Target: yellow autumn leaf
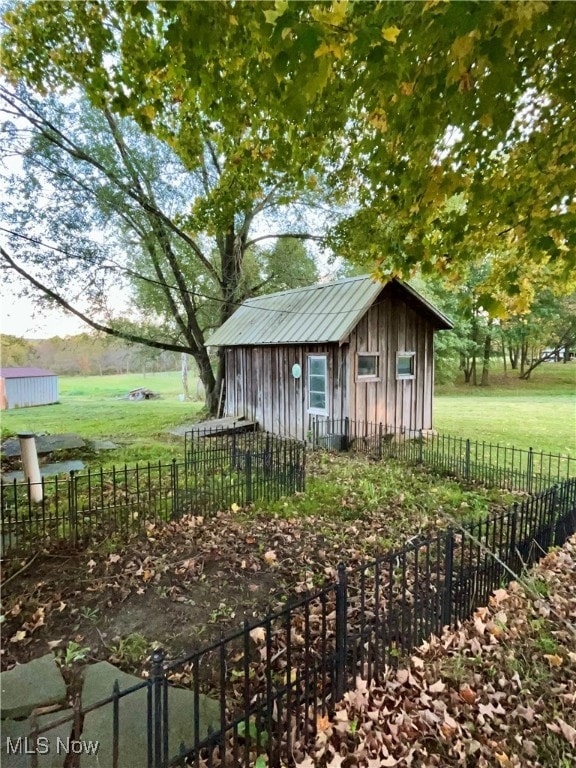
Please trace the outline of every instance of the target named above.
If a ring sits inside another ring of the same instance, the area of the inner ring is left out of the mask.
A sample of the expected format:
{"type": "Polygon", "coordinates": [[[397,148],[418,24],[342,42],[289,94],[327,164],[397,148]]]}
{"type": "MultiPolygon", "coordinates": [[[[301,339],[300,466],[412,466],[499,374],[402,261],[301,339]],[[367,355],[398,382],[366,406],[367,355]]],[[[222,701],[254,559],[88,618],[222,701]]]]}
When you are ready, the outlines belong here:
{"type": "Polygon", "coordinates": [[[21,630],[19,631],[18,631],[11,637],[10,642],[13,643],[21,642],[26,636],[26,632],[25,630],[21,630]]]}
{"type": "Polygon", "coordinates": [[[144,106],[141,110],[141,114],[146,117],[150,120],[154,119],[156,115],[156,111],[154,107],[150,104],[144,106]]]}
{"type": "Polygon", "coordinates": [[[495,753],[495,757],[502,768],[513,768],[513,764],[507,754],[503,752],[504,753],[495,753]]]}
{"type": "Polygon", "coordinates": [[[231,511],[235,513],[239,511],[240,510],[240,506],[235,502],[231,504],[231,511]]]}
{"type": "Polygon", "coordinates": [[[403,95],[411,96],[413,94],[415,82],[402,82],[400,85],[400,90],[403,95]]]}
{"type": "Polygon", "coordinates": [[[470,54],[474,47],[474,38],[469,34],[457,37],[451,47],[451,51],[455,58],[461,59],[470,54]]]}
{"type": "Polygon", "coordinates": [[[401,31],[398,27],[394,26],[383,28],[381,33],[383,38],[390,43],[395,44],[398,37],[401,31]]]}
{"type": "Polygon", "coordinates": [[[548,661],[551,667],[558,667],[562,665],[563,661],[562,657],[556,654],[544,654],[544,658],[548,661]]]}
{"type": "Polygon", "coordinates": [[[315,58],[317,58],[331,54],[338,59],[342,59],[344,52],[344,48],[336,42],[330,43],[323,43],[315,52],[315,58]]]}

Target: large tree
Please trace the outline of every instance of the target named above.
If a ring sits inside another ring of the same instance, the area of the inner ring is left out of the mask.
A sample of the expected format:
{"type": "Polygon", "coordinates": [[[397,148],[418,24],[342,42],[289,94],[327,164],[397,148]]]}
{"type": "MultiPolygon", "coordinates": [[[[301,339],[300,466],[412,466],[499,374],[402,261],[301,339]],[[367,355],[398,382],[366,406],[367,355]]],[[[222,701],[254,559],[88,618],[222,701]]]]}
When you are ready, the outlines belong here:
{"type": "Polygon", "coordinates": [[[575,278],[576,159],[573,140],[576,104],[574,69],[576,22],[571,3],[553,2],[303,2],[115,2],[18,3],[6,18],[10,29],[4,40],[4,61],[11,74],[43,89],[80,87],[97,103],[115,113],[131,115],[144,128],[169,143],[184,163],[196,168],[208,135],[218,161],[220,177],[215,190],[192,205],[188,224],[222,231],[221,248],[229,253],[224,280],[234,286],[235,254],[242,245],[241,213],[262,198],[263,181],[274,184],[280,173],[313,187],[320,167],[326,172],[320,179],[340,202],[347,202],[349,215],[333,232],[332,246],[383,275],[408,274],[415,268],[456,276],[488,251],[495,261],[482,298],[487,304],[493,293],[503,290],[517,298],[517,310],[526,311],[538,285],[552,283],[564,291],[575,278]]]}
{"type": "Polygon", "coordinates": [[[198,365],[210,411],[215,412],[222,378],[222,362],[215,373],[204,343],[206,332],[224,320],[249,295],[281,286],[290,288],[307,281],[313,263],[301,243],[309,236],[302,226],[306,216],[300,211],[318,201],[318,193],[307,189],[296,192],[301,182],[270,172],[250,204],[244,199],[218,226],[212,219],[218,211],[193,216],[190,207],[209,206],[210,197],[220,182],[225,158],[208,137],[194,168],[188,169],[166,143],[146,135],[132,120],[114,115],[107,107],[93,107],[73,94],[64,99],[53,96],[38,99],[21,87],[0,87],[1,108],[5,119],[0,140],[0,155],[8,165],[18,156],[22,165],[5,178],[11,193],[2,204],[0,257],[4,272],[24,278],[33,295],[76,314],[95,329],[135,343],[192,355],[198,365]],[[111,285],[124,288],[140,311],[140,318],[129,322],[111,311],[108,301],[111,285]],[[264,241],[277,237],[276,248],[265,250],[264,241]]]}

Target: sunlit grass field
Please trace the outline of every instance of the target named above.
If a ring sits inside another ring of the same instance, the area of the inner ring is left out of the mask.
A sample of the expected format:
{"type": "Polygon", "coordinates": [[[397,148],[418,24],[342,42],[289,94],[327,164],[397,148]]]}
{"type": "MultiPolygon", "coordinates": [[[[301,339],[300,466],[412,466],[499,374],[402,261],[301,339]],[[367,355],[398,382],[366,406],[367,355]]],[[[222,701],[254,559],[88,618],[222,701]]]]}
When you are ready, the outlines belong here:
{"type": "Polygon", "coordinates": [[[490,375],[491,384],[487,387],[476,387],[459,383],[437,387],[434,404],[434,426],[439,432],[525,448],[532,448],[549,452],[576,455],[576,361],[567,364],[553,363],[543,364],[533,371],[531,379],[527,381],[520,380],[516,371],[503,372],[501,365],[495,366],[490,375]]]}
{"type": "MultiPolygon", "coordinates": [[[[88,440],[110,439],[121,447],[117,450],[98,454],[98,463],[108,464],[127,461],[169,459],[182,443],[165,432],[172,427],[197,420],[203,405],[202,400],[181,402],[182,386],[180,372],[77,377],[59,377],[59,404],[5,411],[0,414],[3,437],[23,431],[54,433],[73,432],[88,440]],[[161,395],[160,399],[137,401],[122,399],[129,391],[140,387],[145,387],[161,395]]],[[[198,382],[191,376],[189,386],[191,396],[196,396],[198,382]]]]}
{"type": "MultiPolygon", "coordinates": [[[[73,431],[88,440],[109,439],[121,446],[116,450],[99,454],[89,460],[91,465],[153,460],[168,460],[182,451],[181,441],[166,433],[170,428],[199,419],[203,405],[196,379],[190,375],[190,394],[198,399],[193,402],[179,400],[182,386],[179,372],[59,378],[60,404],[0,412],[3,437],[25,431],[56,433],[73,431]],[[130,401],[121,398],[136,387],[146,387],[161,395],[160,400],[130,401]]],[[[569,364],[544,364],[534,371],[529,381],[520,381],[516,372],[508,371],[507,376],[496,365],[491,374],[491,385],[484,388],[459,383],[437,387],[434,405],[434,425],[437,431],[479,440],[576,456],[576,361],[569,364]]]]}

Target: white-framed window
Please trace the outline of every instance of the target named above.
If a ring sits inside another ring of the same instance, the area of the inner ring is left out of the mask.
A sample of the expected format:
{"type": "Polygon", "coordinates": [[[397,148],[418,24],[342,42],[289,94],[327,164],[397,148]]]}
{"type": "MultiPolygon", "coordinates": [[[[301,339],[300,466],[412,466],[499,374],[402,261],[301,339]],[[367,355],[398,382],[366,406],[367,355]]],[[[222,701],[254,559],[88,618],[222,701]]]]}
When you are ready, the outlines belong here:
{"type": "Polygon", "coordinates": [[[415,352],[409,351],[398,351],[396,357],[396,379],[411,379],[415,378],[415,352]]]}
{"type": "Polygon", "coordinates": [[[328,415],[328,380],[327,359],[327,355],[308,355],[308,409],[309,413],[320,415],[328,415]]]}
{"type": "Polygon", "coordinates": [[[357,380],[379,380],[379,353],[373,353],[363,352],[357,354],[357,380]]]}

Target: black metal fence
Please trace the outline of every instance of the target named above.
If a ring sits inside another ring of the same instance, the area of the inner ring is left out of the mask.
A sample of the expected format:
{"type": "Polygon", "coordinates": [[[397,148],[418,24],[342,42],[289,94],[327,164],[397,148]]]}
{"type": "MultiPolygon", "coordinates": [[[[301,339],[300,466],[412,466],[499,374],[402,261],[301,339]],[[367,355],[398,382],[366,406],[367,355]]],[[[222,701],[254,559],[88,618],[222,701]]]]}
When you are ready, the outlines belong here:
{"type": "Polygon", "coordinates": [[[240,505],[259,499],[274,500],[305,488],[305,445],[298,441],[282,439],[266,433],[253,433],[219,436],[208,433],[201,433],[185,442],[185,460],[142,464],[130,467],[90,470],[41,479],[41,501],[35,501],[39,487],[29,482],[16,481],[0,484],[1,532],[1,551],[3,557],[34,550],[64,540],[76,544],[113,533],[122,536],[138,531],[147,520],[174,520],[185,514],[206,515],[236,503],[240,505]]]}
{"type": "MultiPolygon", "coordinates": [[[[402,549],[356,567],[339,566],[336,580],[256,622],[189,656],[172,661],[166,660],[162,651],[155,651],[150,679],[141,684],[146,689],[147,703],[139,742],[123,729],[123,712],[119,698],[127,693],[116,688],[102,705],[110,708],[110,741],[101,757],[109,768],[121,768],[124,749],[141,755],[140,765],[156,768],[178,765],[211,766],[278,766],[294,763],[302,747],[314,740],[319,719],[330,713],[334,705],[358,677],[377,680],[386,665],[394,664],[431,634],[470,616],[475,608],[486,605],[492,591],[511,579],[507,568],[519,571],[535,562],[552,545],[560,546],[576,529],[576,477],[530,498],[501,514],[464,527],[450,529],[428,538],[416,538],[402,549]],[[189,696],[189,728],[179,741],[171,729],[178,708],[181,720],[183,702],[173,698],[176,689],[189,696]]],[[[74,721],[81,724],[85,712],[77,707],[74,721]]],[[[37,728],[32,736],[36,738],[43,733],[37,728]]]]}
{"type": "Polygon", "coordinates": [[[420,430],[396,430],[381,423],[357,422],[346,419],[337,420],[318,417],[312,422],[311,442],[313,447],[340,451],[349,450],[368,454],[378,459],[394,458],[415,463],[422,463],[469,481],[475,481],[490,486],[536,493],[576,475],[576,458],[538,451],[522,449],[447,435],[430,433],[420,430]]]}
{"type": "Polygon", "coordinates": [[[195,505],[203,509],[218,509],[233,503],[247,504],[258,499],[269,501],[305,490],[305,444],[297,440],[281,438],[268,432],[254,431],[240,432],[233,428],[229,434],[216,430],[189,431],[185,435],[185,445],[186,481],[184,485],[185,497],[195,505]]]}

